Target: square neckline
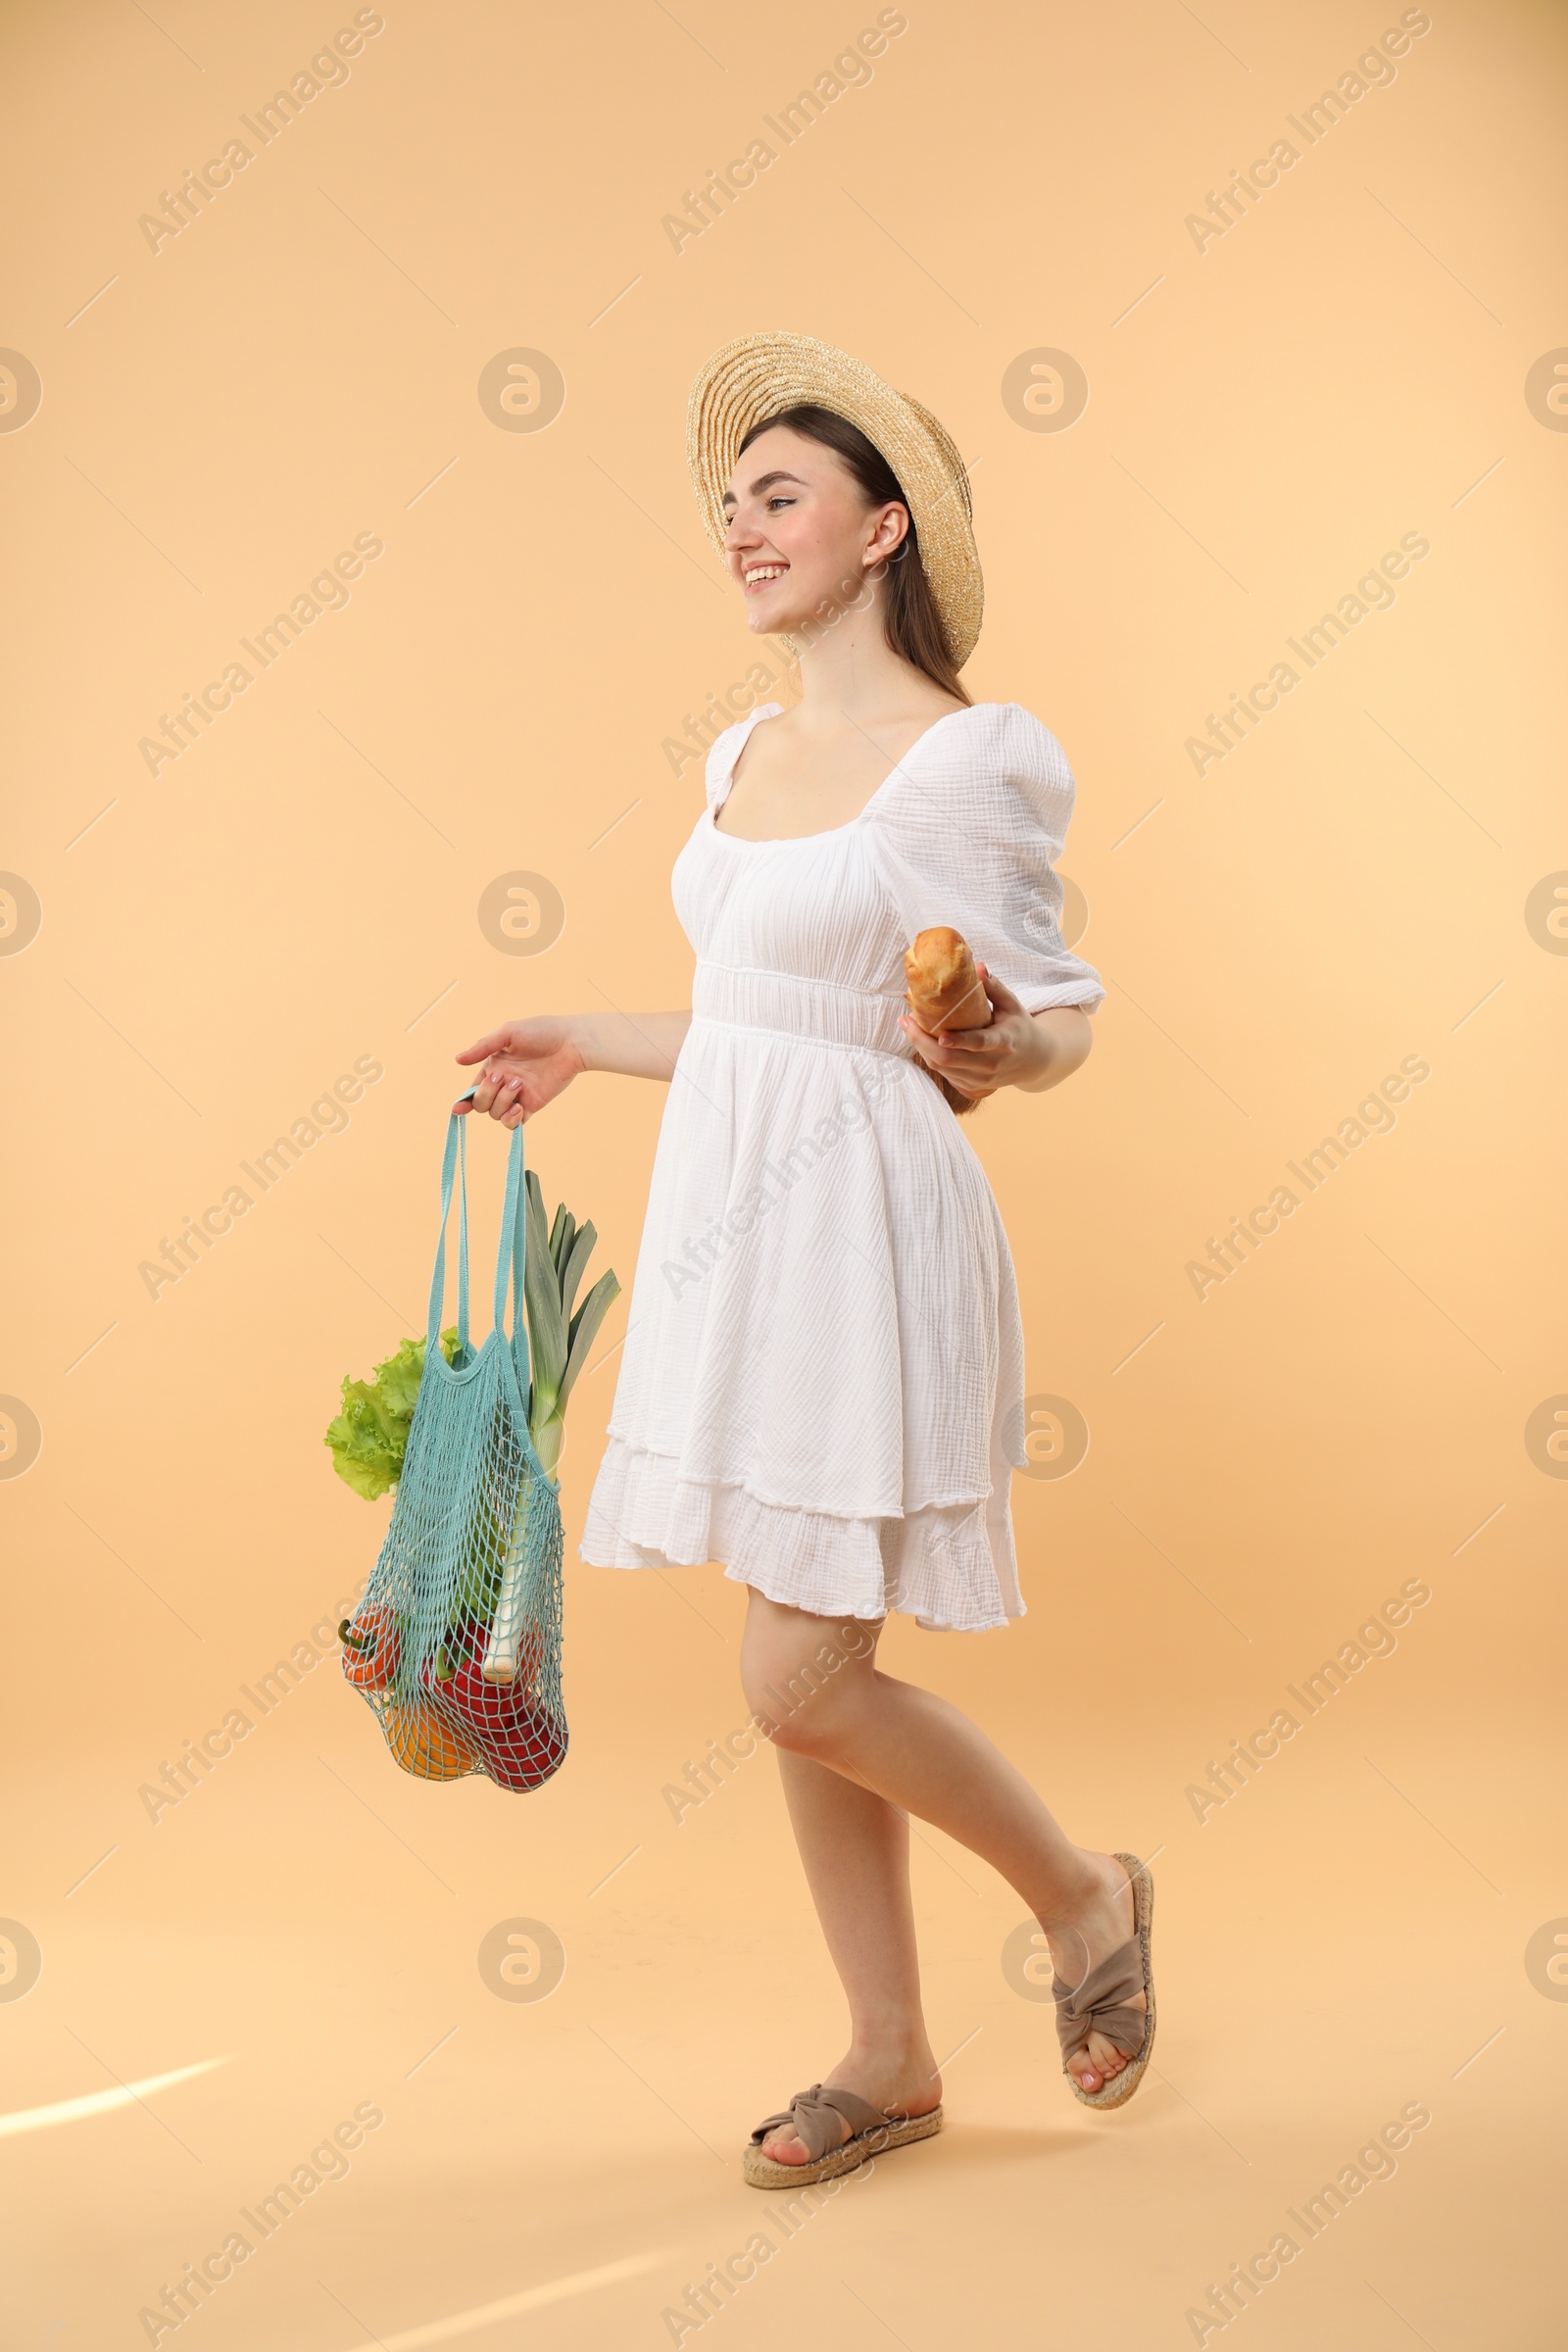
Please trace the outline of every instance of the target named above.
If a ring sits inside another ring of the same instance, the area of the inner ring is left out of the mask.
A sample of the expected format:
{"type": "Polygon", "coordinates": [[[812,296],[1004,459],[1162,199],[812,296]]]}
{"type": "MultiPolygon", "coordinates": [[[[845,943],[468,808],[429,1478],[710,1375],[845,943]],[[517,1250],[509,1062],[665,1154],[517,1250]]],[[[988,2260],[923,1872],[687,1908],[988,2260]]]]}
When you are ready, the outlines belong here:
{"type": "Polygon", "coordinates": [[[859,812],[846,823],[808,834],[750,839],[725,833],[717,826],[716,817],[732,794],[735,764],[758,722],[783,713],[783,706],[771,703],[758,706],[744,720],[745,729],[729,759],[721,796],[710,801],[704,814],[712,837],[745,848],[771,848],[815,842],[854,832],[865,819],[882,794],[887,791],[916,751],[933,733],[951,721],[999,705],[971,704],[942,714],[923,730],[870,795],[859,812]]]}

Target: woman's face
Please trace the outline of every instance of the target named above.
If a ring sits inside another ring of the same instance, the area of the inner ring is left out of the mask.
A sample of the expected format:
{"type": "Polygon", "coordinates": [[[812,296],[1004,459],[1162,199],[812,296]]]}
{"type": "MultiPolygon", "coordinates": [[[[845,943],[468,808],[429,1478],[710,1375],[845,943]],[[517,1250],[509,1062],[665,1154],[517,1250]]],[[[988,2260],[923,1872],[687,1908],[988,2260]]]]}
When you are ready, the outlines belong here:
{"type": "Polygon", "coordinates": [[[749,628],[760,634],[796,633],[812,620],[825,624],[853,604],[906,534],[909,516],[903,505],[868,506],[857,481],[834,451],[783,425],[767,428],[740,455],[725,497],[727,565],[744,596],[749,628]]]}

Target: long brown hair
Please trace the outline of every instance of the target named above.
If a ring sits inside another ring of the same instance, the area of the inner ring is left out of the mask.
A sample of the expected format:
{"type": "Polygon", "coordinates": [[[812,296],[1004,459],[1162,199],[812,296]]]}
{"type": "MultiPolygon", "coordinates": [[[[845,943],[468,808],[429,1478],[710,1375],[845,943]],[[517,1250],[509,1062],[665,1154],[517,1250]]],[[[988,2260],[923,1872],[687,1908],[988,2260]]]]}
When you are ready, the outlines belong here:
{"type": "Polygon", "coordinates": [[[814,404],[800,404],[755,424],[741,442],[739,456],[762,433],[780,425],[832,450],[845,465],[870,507],[898,503],[910,514],[906,535],[886,567],[883,611],[886,639],[892,651],[964,706],[971,702],[954,663],[940,614],[920,557],[916,527],[908,501],[885,457],[859,428],[835,413],[814,404]]]}
{"type": "MultiPolygon", "coordinates": [[[[899,503],[910,516],[906,537],[885,568],[884,630],[890,649],[962,705],[971,701],[954,664],[940,613],[919,555],[916,526],[905,493],[883,454],[859,428],[835,413],[813,404],[800,404],[754,425],[741,442],[739,456],[763,432],[780,425],[832,450],[843,461],[870,507],[899,503]]],[[[912,1053],[910,1056],[933,1082],[956,1115],[963,1116],[978,1107],[978,1099],[965,1097],[912,1053]]]]}

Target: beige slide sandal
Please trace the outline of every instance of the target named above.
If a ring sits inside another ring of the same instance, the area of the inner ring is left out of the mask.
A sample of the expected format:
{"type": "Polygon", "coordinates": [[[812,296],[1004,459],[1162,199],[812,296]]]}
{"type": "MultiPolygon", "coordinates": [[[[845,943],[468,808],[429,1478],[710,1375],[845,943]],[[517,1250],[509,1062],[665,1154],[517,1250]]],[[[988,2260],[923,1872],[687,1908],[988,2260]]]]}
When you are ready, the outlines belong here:
{"type": "Polygon", "coordinates": [[[1130,1939],[1096,1965],[1077,1987],[1065,1988],[1058,1980],[1054,1986],[1057,2030],[1066,2073],[1075,2097],[1088,2107],[1103,2110],[1119,2107],[1133,2095],[1149,2064],[1155,2030],[1155,2003],[1151,1955],[1151,1927],[1153,1887],[1150,1871],[1135,1855],[1119,1852],[1113,1857],[1124,1869],[1134,1890],[1135,1932],[1130,1939]],[[1093,2092],[1086,2092],[1067,2070],[1067,2055],[1084,2044],[1090,2031],[1097,2031],[1122,2049],[1131,2045],[1126,2066],[1093,2092]],[[1126,2005],[1142,1989],[1148,2008],[1142,2012],[1126,2005]]]}
{"type": "Polygon", "coordinates": [[[878,2155],[939,2132],[944,2115],[940,2104],[924,2116],[903,2119],[888,2117],[852,2091],[840,2086],[817,2084],[793,2097],[789,2110],[766,2118],[754,2131],[743,2155],[743,2174],[748,2184],[768,2189],[796,2188],[850,2172],[878,2155]],[[771,2131],[790,2125],[808,2153],[808,2161],[795,2165],[776,2162],[762,2153],[762,2142],[771,2131]],[[838,2140],[840,2118],[850,2126],[853,2136],[845,2142],[838,2140]]]}

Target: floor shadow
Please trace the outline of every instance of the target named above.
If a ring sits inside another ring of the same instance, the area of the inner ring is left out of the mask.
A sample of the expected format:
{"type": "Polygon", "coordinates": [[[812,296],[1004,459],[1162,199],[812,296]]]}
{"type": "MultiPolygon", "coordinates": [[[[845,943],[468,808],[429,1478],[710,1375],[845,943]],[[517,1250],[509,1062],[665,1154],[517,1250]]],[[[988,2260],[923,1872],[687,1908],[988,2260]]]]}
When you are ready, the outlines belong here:
{"type": "Polygon", "coordinates": [[[1046,2127],[1029,2128],[951,2122],[946,2125],[938,2143],[947,2161],[970,2167],[1008,2165],[1054,2156],[1081,2156],[1084,2143],[1083,2131],[1046,2127]]]}

